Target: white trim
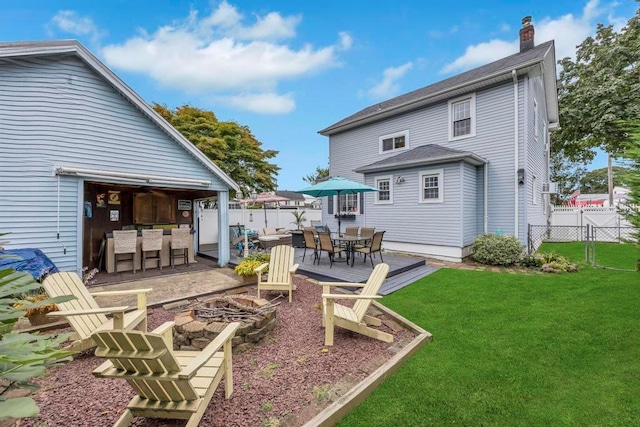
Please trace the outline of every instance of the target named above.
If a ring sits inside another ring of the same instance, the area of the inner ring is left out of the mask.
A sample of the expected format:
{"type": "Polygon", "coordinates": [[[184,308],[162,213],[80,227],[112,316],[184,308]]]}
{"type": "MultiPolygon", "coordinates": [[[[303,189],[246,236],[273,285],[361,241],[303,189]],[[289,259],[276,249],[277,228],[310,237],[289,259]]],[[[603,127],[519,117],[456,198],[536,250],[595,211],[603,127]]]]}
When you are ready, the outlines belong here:
{"type": "Polygon", "coordinates": [[[464,139],[476,136],[476,93],[471,93],[471,94],[449,100],[448,103],[448,141],[454,141],[464,139]],[[453,109],[455,105],[466,101],[470,101],[470,133],[468,134],[453,137],[453,109]]]}
{"type": "Polygon", "coordinates": [[[418,203],[422,203],[426,204],[431,203],[443,203],[444,199],[443,192],[444,194],[444,169],[433,169],[431,170],[425,170],[419,172],[418,194],[418,203]],[[438,176],[438,199],[424,199],[424,176],[438,176]]]}
{"type": "Polygon", "coordinates": [[[379,154],[383,154],[396,153],[407,150],[409,147],[409,138],[410,134],[408,129],[403,131],[397,132],[390,134],[384,135],[379,137],[379,154]],[[395,138],[400,136],[404,136],[405,140],[405,146],[401,148],[393,148],[389,150],[383,151],[383,140],[391,138],[395,138]]]}
{"type": "Polygon", "coordinates": [[[151,175],[147,175],[109,171],[61,166],[55,169],[54,173],[57,175],[64,175],[94,178],[113,178],[121,180],[134,181],[137,183],[158,183],[184,185],[192,185],[202,187],[210,187],[211,181],[205,180],[191,179],[176,177],[168,177],[151,175]]]}
{"type": "Polygon", "coordinates": [[[534,138],[537,140],[539,136],[539,129],[538,131],[539,123],[539,116],[538,105],[537,101],[534,96],[533,103],[533,118],[534,134],[534,138]]]}
{"type": "Polygon", "coordinates": [[[374,200],[374,204],[379,205],[389,204],[393,204],[393,187],[394,181],[392,175],[386,175],[374,177],[375,188],[379,189],[378,185],[379,181],[388,180],[389,182],[389,200],[379,200],[380,191],[376,192],[374,200]]]}

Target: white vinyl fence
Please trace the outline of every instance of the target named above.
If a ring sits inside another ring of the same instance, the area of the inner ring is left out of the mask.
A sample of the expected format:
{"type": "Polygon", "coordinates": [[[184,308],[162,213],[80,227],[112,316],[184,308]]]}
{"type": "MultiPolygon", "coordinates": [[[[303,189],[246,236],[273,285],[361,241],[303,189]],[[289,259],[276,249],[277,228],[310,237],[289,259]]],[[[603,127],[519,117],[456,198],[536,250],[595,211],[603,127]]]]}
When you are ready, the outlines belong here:
{"type": "MultiPolygon", "coordinates": [[[[261,232],[265,225],[265,209],[248,209],[244,211],[245,218],[243,218],[243,209],[229,209],[229,225],[245,224],[246,228],[261,232]]],[[[218,214],[217,209],[202,209],[200,217],[199,234],[199,243],[203,244],[218,243],[218,214]]],[[[297,209],[266,209],[266,221],[269,227],[277,228],[296,229],[295,218],[292,213],[297,209]]],[[[305,217],[304,225],[309,226],[311,221],[319,221],[323,218],[321,210],[308,209],[306,208],[298,211],[305,210],[304,219],[305,217]]]]}
{"type": "Polygon", "coordinates": [[[551,226],[584,226],[589,225],[597,227],[631,227],[631,224],[619,213],[615,207],[585,207],[581,208],[565,207],[553,207],[551,218],[551,226]]]}

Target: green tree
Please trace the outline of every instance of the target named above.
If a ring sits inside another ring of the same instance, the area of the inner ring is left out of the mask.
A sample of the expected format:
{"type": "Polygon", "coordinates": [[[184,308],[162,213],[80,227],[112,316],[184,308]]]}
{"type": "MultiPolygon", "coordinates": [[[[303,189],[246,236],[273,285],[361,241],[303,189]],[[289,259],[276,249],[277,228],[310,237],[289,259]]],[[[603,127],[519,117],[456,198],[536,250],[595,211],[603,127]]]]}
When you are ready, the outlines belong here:
{"type": "MultiPolygon", "coordinates": [[[[626,148],[623,155],[628,161],[628,167],[627,171],[623,176],[625,182],[630,189],[629,195],[625,204],[621,210],[624,215],[635,228],[634,234],[636,245],[640,246],[640,121],[631,126],[629,137],[626,148]]],[[[640,260],[638,260],[638,269],[640,272],[640,260]]]]}
{"type": "Polygon", "coordinates": [[[571,161],[568,157],[564,155],[564,151],[561,149],[551,153],[551,181],[558,183],[558,194],[553,196],[555,200],[552,200],[553,203],[558,205],[567,200],[570,194],[578,188],[581,179],[586,172],[586,168],[582,163],[571,161]]]}
{"type": "Polygon", "coordinates": [[[151,106],[184,136],[234,180],[244,190],[248,193],[248,189],[252,188],[259,192],[276,190],[276,177],[280,168],[276,165],[267,161],[277,155],[279,151],[271,150],[264,150],[261,143],[254,136],[248,126],[241,125],[235,122],[220,122],[213,112],[186,105],[171,110],[166,106],[155,103],[151,106]]]}
{"type": "Polygon", "coordinates": [[[640,119],[640,71],[637,67],[640,63],[640,8],[619,33],[615,32],[612,26],[598,24],[595,38],[589,37],[578,46],[575,62],[568,57],[559,61],[561,68],[558,84],[558,94],[561,129],[554,133],[552,140],[552,151],[563,151],[565,156],[574,161],[588,162],[594,158],[596,153],[595,149],[599,148],[615,157],[622,154],[627,136],[622,121],[634,121],[640,119]]]}
{"type": "Polygon", "coordinates": [[[316,184],[320,179],[325,178],[329,176],[329,169],[327,168],[321,168],[319,165],[316,169],[315,173],[308,175],[307,175],[302,178],[303,180],[311,185],[316,184]]]}
{"type": "MultiPolygon", "coordinates": [[[[593,170],[586,173],[580,180],[580,189],[582,193],[586,193],[595,194],[608,192],[608,167],[593,170]]],[[[613,166],[613,179],[614,185],[625,185],[624,174],[628,172],[627,168],[618,166],[613,166]]]]}

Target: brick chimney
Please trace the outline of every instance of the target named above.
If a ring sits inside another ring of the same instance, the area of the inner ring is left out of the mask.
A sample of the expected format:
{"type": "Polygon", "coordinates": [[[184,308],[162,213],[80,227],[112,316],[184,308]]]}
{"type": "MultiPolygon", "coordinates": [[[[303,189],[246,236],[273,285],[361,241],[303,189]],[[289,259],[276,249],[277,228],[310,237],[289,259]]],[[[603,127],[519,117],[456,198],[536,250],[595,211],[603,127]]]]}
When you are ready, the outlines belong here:
{"type": "Polygon", "coordinates": [[[522,27],[519,32],[520,42],[520,51],[521,53],[531,49],[534,47],[534,27],[531,23],[531,16],[527,16],[522,19],[522,27]]]}

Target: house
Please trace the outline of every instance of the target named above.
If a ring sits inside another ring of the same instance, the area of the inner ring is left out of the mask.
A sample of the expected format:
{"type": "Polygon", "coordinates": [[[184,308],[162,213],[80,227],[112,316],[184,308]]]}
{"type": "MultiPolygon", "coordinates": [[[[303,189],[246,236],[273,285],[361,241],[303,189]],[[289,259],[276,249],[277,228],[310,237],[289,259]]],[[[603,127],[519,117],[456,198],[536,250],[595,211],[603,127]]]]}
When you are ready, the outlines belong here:
{"type": "MultiPolygon", "coordinates": [[[[9,232],[7,248],[40,248],[62,271],[80,271],[83,266],[100,266],[104,260],[105,242],[113,230],[184,227],[193,229],[195,250],[197,250],[199,200],[217,198],[219,206],[228,206],[229,190],[238,190],[237,184],[160,116],[136,93],[76,40],[0,43],[0,205],[0,232],[9,232]]],[[[218,217],[220,248],[219,263],[224,266],[229,259],[228,209],[219,209],[218,217]]]]}
{"type": "Polygon", "coordinates": [[[275,195],[290,199],[288,201],[280,202],[278,203],[280,208],[285,209],[296,209],[305,207],[305,199],[303,195],[292,191],[283,190],[279,191],[275,191],[275,195]]]}
{"type": "MultiPolygon", "coordinates": [[[[555,67],[555,50],[553,40],[534,46],[534,28],[527,16],[520,31],[520,51],[510,56],[394,98],[370,106],[318,132],[329,137],[330,175],[344,177],[378,188],[378,192],[341,195],[340,206],[355,214],[342,224],[373,227],[384,231],[384,249],[421,254],[438,258],[459,261],[470,254],[475,236],[487,232],[516,236],[526,244],[528,224],[547,224],[549,213],[549,191],[556,186],[549,182],[549,132],[559,127],[555,67]]],[[[329,200],[323,206],[323,221],[337,229],[336,211],[337,200],[329,200]]]]}

